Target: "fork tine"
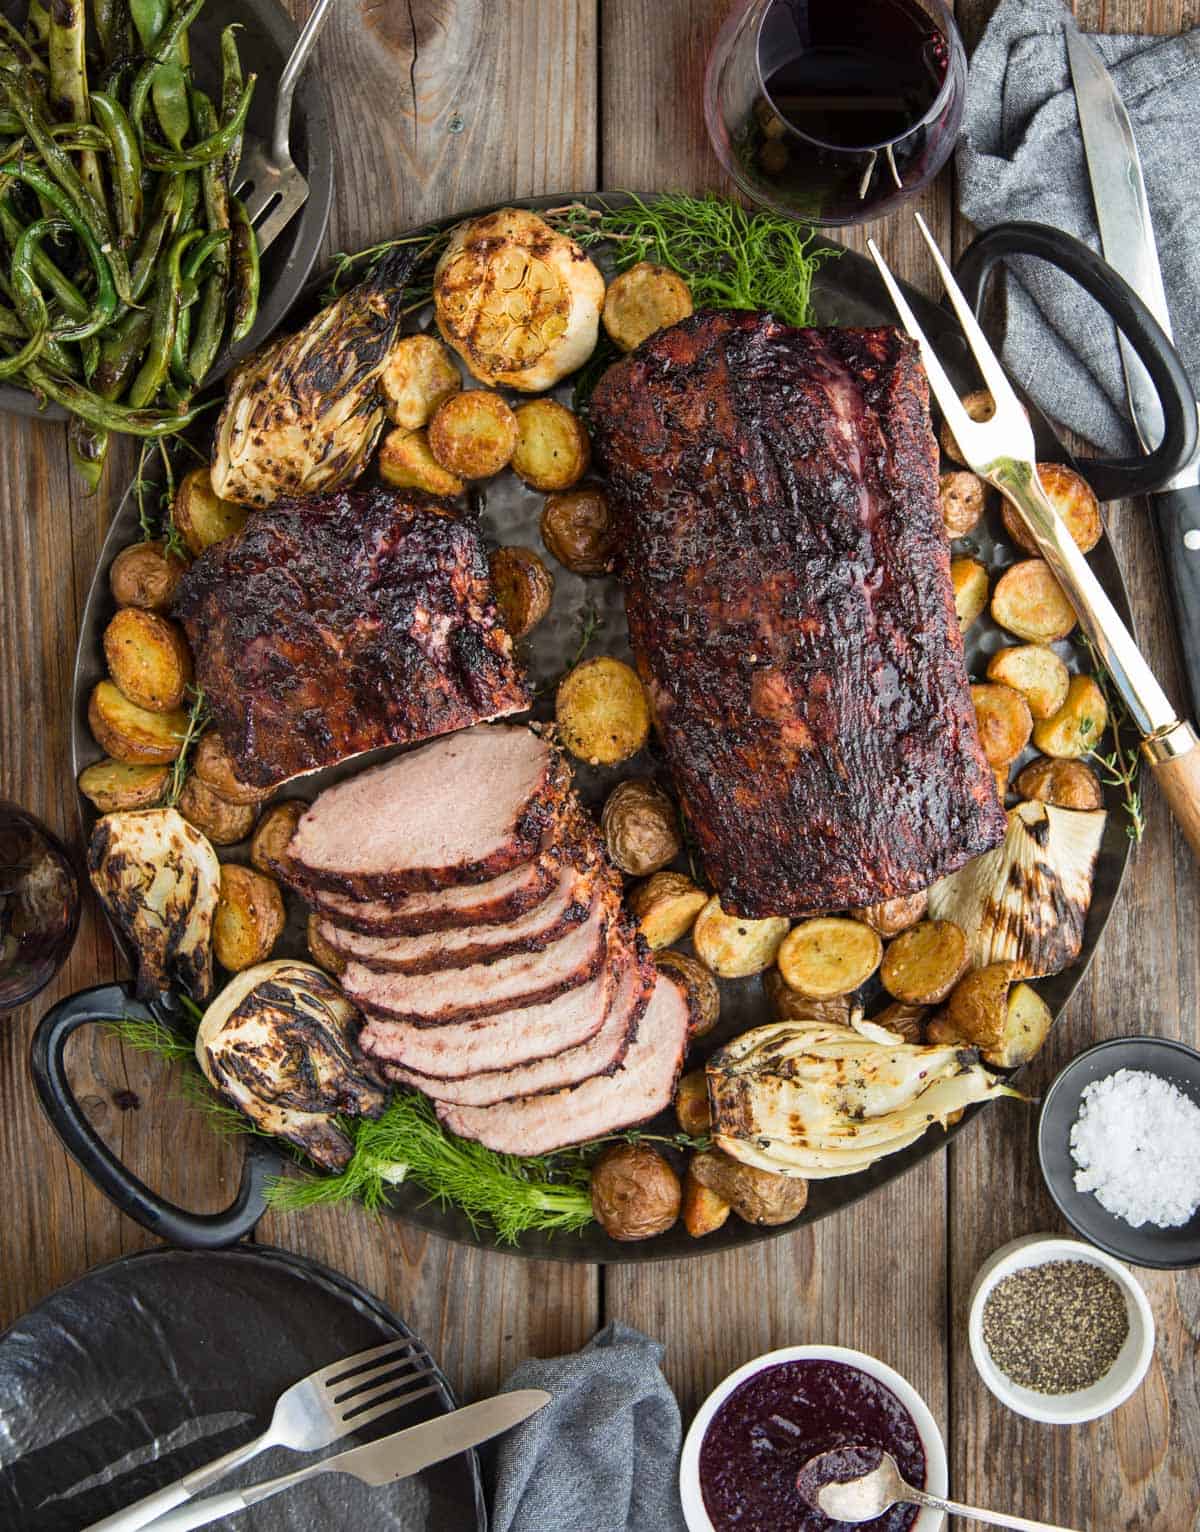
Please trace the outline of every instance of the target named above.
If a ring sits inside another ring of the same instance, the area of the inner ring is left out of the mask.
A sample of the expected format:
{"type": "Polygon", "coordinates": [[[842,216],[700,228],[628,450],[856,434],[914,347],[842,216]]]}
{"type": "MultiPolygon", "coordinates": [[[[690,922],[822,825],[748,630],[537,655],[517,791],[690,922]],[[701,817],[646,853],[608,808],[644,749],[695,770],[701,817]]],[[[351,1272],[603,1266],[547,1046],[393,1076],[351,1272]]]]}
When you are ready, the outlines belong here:
{"type": "Polygon", "coordinates": [[[342,1418],[357,1431],[378,1418],[402,1408],[419,1399],[439,1392],[439,1383],[433,1382],[426,1387],[386,1399],[361,1413],[350,1412],[342,1418]]]}
{"type": "Polygon", "coordinates": [[[325,1388],[334,1403],[340,1403],[369,1384],[404,1371],[427,1370],[429,1364],[427,1358],[419,1354],[413,1354],[406,1357],[399,1357],[385,1360],[376,1365],[334,1385],[325,1388]]]}
{"type": "Polygon", "coordinates": [[[340,1382],[366,1367],[370,1363],[390,1355],[414,1349],[414,1341],[399,1336],[394,1340],[332,1363],[312,1375],[311,1381],[323,1387],[340,1382]]]}
{"type": "Polygon", "coordinates": [[[429,1365],[418,1371],[403,1377],[391,1377],[374,1387],[335,1402],[340,1418],[344,1420],[350,1418],[363,1408],[384,1397],[409,1397],[413,1385],[433,1376],[433,1367],[429,1365]]]}

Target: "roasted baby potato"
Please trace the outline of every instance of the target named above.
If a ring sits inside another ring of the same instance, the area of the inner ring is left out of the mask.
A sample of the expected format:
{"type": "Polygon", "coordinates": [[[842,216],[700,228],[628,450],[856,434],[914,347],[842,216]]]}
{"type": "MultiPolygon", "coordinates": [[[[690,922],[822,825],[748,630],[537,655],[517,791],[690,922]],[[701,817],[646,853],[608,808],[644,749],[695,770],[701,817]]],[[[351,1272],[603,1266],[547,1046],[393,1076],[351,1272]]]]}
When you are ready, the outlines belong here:
{"type": "Polygon", "coordinates": [[[694,313],[691,291],[682,278],[668,268],[643,260],[619,275],[608,284],[602,312],[602,323],[607,334],[622,351],[632,351],[658,330],[676,323],[694,313]]]}
{"type": "Polygon", "coordinates": [[[84,769],[78,779],[78,787],[100,813],[108,813],[153,807],[160,802],[171,774],[167,765],[133,764],[106,758],[84,769]]]}
{"type": "Polygon", "coordinates": [[[693,1238],[699,1238],[716,1231],[724,1225],[732,1211],[730,1204],[713,1191],[697,1180],[689,1166],[684,1179],[682,1207],[682,1220],[687,1231],[693,1238]]]}
{"type": "Polygon", "coordinates": [[[838,917],[821,917],[804,921],[792,929],[778,949],[777,964],[786,985],[792,990],[811,999],[820,1000],[848,994],[857,989],[879,966],[883,952],[882,941],[874,929],[861,921],[838,917]]]}
{"type": "Polygon", "coordinates": [[[591,1200],[596,1219],[612,1238],[624,1241],[641,1240],[665,1232],[677,1221],[682,1199],[682,1190],[679,1178],[667,1160],[648,1145],[639,1143],[618,1143],[607,1148],[597,1160],[591,1172],[591,1200]]]}
{"type": "Polygon", "coordinates": [[[153,712],[129,701],[112,681],[104,680],[96,685],[89,700],[88,720],[92,733],[100,747],[115,760],[126,763],[170,763],[180,754],[188,726],[188,714],[180,709],[164,712],[153,712]]]}
{"type": "Polygon", "coordinates": [[[852,909],[847,912],[851,917],[868,925],[884,939],[889,939],[922,919],[926,912],[928,904],[928,890],[923,890],[913,894],[902,895],[859,909],[852,909]]]}
{"type": "Polygon", "coordinates": [[[518,440],[518,425],[513,410],[498,393],[479,389],[455,394],[443,401],[434,414],[428,426],[429,447],[436,461],[445,469],[468,480],[488,478],[509,465],[518,440]]]}
{"type": "Polygon", "coordinates": [[[203,734],[197,744],[191,763],[193,774],[221,798],[232,804],[255,805],[265,800],[273,790],[247,784],[237,777],[235,766],[216,729],[212,727],[203,734]]]}
{"type": "Polygon", "coordinates": [[[970,947],[966,933],[952,921],[923,921],[897,937],[889,946],[883,958],[880,977],[884,987],[894,998],[912,1005],[930,1005],[943,1001],[970,965],[970,947]]]}
{"type": "Polygon", "coordinates": [[[1023,696],[1034,720],[1048,719],[1061,707],[1066,699],[1070,677],[1065,662],[1051,649],[1038,643],[1002,648],[990,657],[986,673],[989,680],[1012,688],[1023,696]]]}
{"type": "Polygon", "coordinates": [[[269,877],[255,870],[228,862],[221,867],[220,892],[213,927],[213,950],[218,962],[230,972],[240,972],[268,958],[285,925],[285,908],[278,885],[269,877]]]}
{"type": "Polygon", "coordinates": [[[251,864],[260,871],[286,882],[291,874],[291,864],[287,855],[287,849],[299,820],[307,810],[309,804],[298,800],[285,800],[268,807],[254,832],[250,850],[251,864]]]}
{"type": "Polygon", "coordinates": [[[698,1137],[708,1132],[711,1123],[706,1070],[702,1067],[684,1074],[677,1085],[674,1104],[677,1120],[681,1131],[691,1136],[698,1137]]]}
{"type": "Polygon", "coordinates": [[[925,1023],[930,1007],[895,1001],[869,1019],[873,1024],[883,1027],[899,1035],[909,1044],[920,1044],[923,1040],[925,1023]]]}
{"type": "Polygon", "coordinates": [[[545,492],[566,490],[582,478],[590,463],[591,453],[589,438],[581,420],[567,408],[551,398],[539,398],[516,409],[517,438],[511,461],[512,470],[532,488],[545,492]]]}
{"type": "Polygon", "coordinates": [[[670,796],[653,780],[641,776],[623,780],[610,794],[603,808],[601,826],[610,859],[619,870],[635,877],[643,877],[666,866],[683,849],[677,810],[670,796]]]}
{"type": "Polygon", "coordinates": [[[433,456],[425,430],[410,431],[398,426],[383,438],[377,464],[380,476],[384,483],[395,488],[412,488],[443,497],[455,497],[463,494],[466,488],[465,479],[441,465],[433,456]]]}
{"type": "Polygon", "coordinates": [[[178,486],[172,510],[172,522],[190,553],[197,557],[208,548],[241,530],[249,514],[245,508],[218,496],[212,486],[210,471],[207,466],[200,466],[188,472],[178,486]]]}
{"type": "Polygon", "coordinates": [[[180,813],[214,845],[224,846],[236,844],[247,838],[253,829],[257,815],[256,806],[231,803],[222,798],[193,772],[188,777],[180,794],[177,807],[180,813]]]}
{"type": "Polygon", "coordinates": [[[701,909],[708,903],[708,895],[683,874],[661,870],[634,887],[628,895],[627,903],[638,924],[642,935],[652,950],[667,947],[688,935],[701,909]]]}
{"type": "Polygon", "coordinates": [[[986,760],[992,767],[1005,765],[1015,759],[1025,747],[1033,730],[1033,721],[1028,704],[1020,693],[1005,685],[987,683],[971,685],[970,689],[980,740],[986,760]]]}
{"type": "Polygon", "coordinates": [[[515,639],[523,638],[544,619],[550,609],[553,593],[553,578],[535,550],[518,546],[506,546],[494,550],[488,558],[494,595],[510,636],[515,639]]]}
{"type": "Polygon", "coordinates": [[[1021,799],[1041,801],[1064,808],[1089,811],[1103,808],[1103,791],[1096,773],[1081,760],[1041,757],[1024,768],[1017,777],[1014,788],[1021,799]]]}
{"type": "MultiPolygon", "coordinates": [[[[1075,470],[1058,463],[1039,463],[1036,468],[1044,490],[1063,520],[1081,552],[1087,553],[1099,542],[1103,529],[1097,498],[1089,485],[1075,470]]],[[[1018,514],[1007,500],[1003,500],[1001,510],[1004,526],[1011,539],[1023,550],[1037,556],[1040,550],[1018,514]]]]}
{"type": "Polygon", "coordinates": [[[724,913],[718,895],[713,895],[700,912],[692,929],[692,938],[697,958],[713,973],[724,978],[739,978],[759,974],[774,962],[789,928],[787,917],[752,919],[724,913]]]}
{"type": "Polygon", "coordinates": [[[954,989],[943,1016],[931,1020],[927,1031],[931,1042],[964,1042],[979,1049],[985,1062],[996,1068],[1013,1069],[1031,1059],[1044,1043],[1053,1019],[1048,1005],[1027,983],[1011,984],[1015,965],[999,961],[968,973],[954,989]]]}
{"type": "Polygon", "coordinates": [[[775,1174],[737,1162],[717,1149],[694,1155],[689,1167],[696,1180],[727,1202],[743,1221],[762,1226],[773,1226],[792,1221],[803,1211],[807,1201],[808,1183],[801,1178],[775,1174]]]}
{"type": "Polygon", "coordinates": [[[939,475],[939,497],[944,525],[948,537],[952,539],[964,536],[973,530],[983,513],[986,501],[987,487],[985,481],[966,469],[946,472],[939,475]]]}
{"type": "Polygon", "coordinates": [[[951,561],[951,576],[956,611],[961,632],[965,633],[981,614],[987,605],[989,584],[987,568],[977,560],[963,557],[951,561]]]}
{"type": "Polygon", "coordinates": [[[657,952],[655,961],[658,967],[675,979],[686,992],[689,1010],[689,1038],[694,1040],[704,1036],[713,1030],[719,1021],[721,1004],[719,986],[712,972],[694,956],[668,949],[657,952]]]}
{"type": "Polygon", "coordinates": [[[183,702],[193,674],[192,656],[183,632],[178,626],[156,613],[133,606],[121,608],[112,618],[103,634],[103,649],[112,680],[128,700],[149,711],[163,713],[178,709],[183,702]]]}
{"type": "Polygon", "coordinates": [[[1047,644],[1066,637],[1076,626],[1076,613],[1046,562],[1037,557],[1012,565],[1001,575],[992,594],[991,614],[998,625],[1032,643],[1047,644]]]}
{"type": "Polygon", "coordinates": [[[396,425],[411,432],[426,426],[439,405],[462,388],[461,375],[448,348],[433,335],[415,334],[402,337],[394,345],[379,380],[388,416],[396,425]]]}
{"type": "Polygon", "coordinates": [[[1052,717],[1037,723],[1033,731],[1033,744],[1045,755],[1061,759],[1079,759],[1093,752],[1107,727],[1108,713],[1103,693],[1094,678],[1088,675],[1071,676],[1065,702],[1052,717]]]}
{"type": "Polygon", "coordinates": [[[571,572],[584,576],[602,575],[611,572],[615,560],[616,536],[607,495],[603,489],[589,484],[569,492],[547,496],[540,520],[541,536],[549,552],[571,572]]]}
{"type": "MultiPolygon", "coordinates": [[[[983,421],[990,419],[995,412],[995,405],[989,390],[981,389],[970,393],[961,397],[961,402],[970,420],[983,421]]],[[[948,424],[943,419],[938,434],[938,440],[942,450],[952,461],[965,465],[965,458],[948,424]]]]}
{"type": "Polygon", "coordinates": [[[323,969],[336,978],[344,972],[347,965],[347,959],[329,944],[320,933],[320,915],[310,912],[306,927],[306,942],[310,956],[323,969]]]}
{"type": "Polygon", "coordinates": [[[134,607],[163,614],[169,610],[187,564],[183,558],[168,549],[163,541],[146,541],[125,547],[117,555],[110,569],[109,579],[111,592],[118,607],[134,607]]]}
{"type": "Polygon", "coordinates": [[[762,975],[764,990],[774,1019],[779,1021],[796,1020],[810,1021],[815,1020],[845,1026],[850,1022],[852,1006],[850,994],[820,998],[805,996],[790,988],[777,967],[768,970],[762,975]]]}
{"type": "Polygon", "coordinates": [[[562,744],[576,757],[593,765],[615,765],[631,757],[645,745],[650,732],[650,713],[646,694],[635,671],[622,661],[602,655],[576,665],[560,682],[556,696],[556,717],[562,744]]]}

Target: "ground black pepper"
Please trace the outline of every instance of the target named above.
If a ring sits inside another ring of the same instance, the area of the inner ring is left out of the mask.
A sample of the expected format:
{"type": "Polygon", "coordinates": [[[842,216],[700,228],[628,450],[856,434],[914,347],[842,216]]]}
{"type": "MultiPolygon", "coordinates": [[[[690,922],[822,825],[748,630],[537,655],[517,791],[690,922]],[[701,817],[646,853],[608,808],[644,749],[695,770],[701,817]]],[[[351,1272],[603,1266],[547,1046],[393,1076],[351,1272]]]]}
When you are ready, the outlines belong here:
{"type": "Polygon", "coordinates": [[[1020,1269],[999,1282],[986,1300],[983,1312],[983,1338],[994,1363],[1013,1383],[1046,1394],[1067,1394],[1093,1385],[1109,1371],[1129,1332],[1128,1308],[1120,1286],[1101,1268],[1086,1261],[1056,1261],[1020,1269]]]}

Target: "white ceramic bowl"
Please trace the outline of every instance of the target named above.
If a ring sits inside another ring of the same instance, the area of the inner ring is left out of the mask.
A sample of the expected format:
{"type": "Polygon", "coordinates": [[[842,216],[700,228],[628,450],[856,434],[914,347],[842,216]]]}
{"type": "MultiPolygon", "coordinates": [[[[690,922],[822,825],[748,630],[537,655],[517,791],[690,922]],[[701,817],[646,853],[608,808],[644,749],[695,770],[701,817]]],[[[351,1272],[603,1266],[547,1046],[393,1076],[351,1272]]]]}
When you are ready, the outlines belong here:
{"type": "MultiPolygon", "coordinates": [[[[948,1470],[944,1443],[939,1427],[921,1397],[901,1375],[871,1356],[851,1349],[819,1345],[801,1345],[774,1350],[749,1362],[723,1380],[702,1404],[685,1438],[680,1465],[680,1494],[688,1532],[715,1532],[704,1505],[699,1476],[700,1447],[710,1422],[725,1399],[742,1383],[759,1372],[782,1363],[805,1360],[832,1361],[859,1368],[889,1388],[909,1412],[918,1431],[926,1459],[926,1490],[943,1497],[947,1494],[948,1470]]],[[[939,1532],[945,1522],[943,1512],[921,1509],[911,1532],[939,1532]]]]}
{"type": "Polygon", "coordinates": [[[1155,1321],[1143,1289],[1126,1266],[1104,1252],[1080,1241],[1036,1234],[1016,1240],[995,1252],[982,1266],[972,1287],[969,1316],[969,1344],[975,1366],[991,1392],[1013,1411],[1029,1419],[1052,1424],[1076,1424],[1102,1417],[1127,1400],[1143,1381],[1154,1351],[1155,1321]],[[983,1338],[983,1309],[994,1286],[1018,1269],[1064,1260],[1082,1260],[1103,1269],[1117,1282],[1125,1297],[1129,1316],[1129,1334],[1116,1360],[1105,1376],[1089,1388],[1062,1395],[1046,1395],[1015,1384],[994,1364],[983,1338]]]}

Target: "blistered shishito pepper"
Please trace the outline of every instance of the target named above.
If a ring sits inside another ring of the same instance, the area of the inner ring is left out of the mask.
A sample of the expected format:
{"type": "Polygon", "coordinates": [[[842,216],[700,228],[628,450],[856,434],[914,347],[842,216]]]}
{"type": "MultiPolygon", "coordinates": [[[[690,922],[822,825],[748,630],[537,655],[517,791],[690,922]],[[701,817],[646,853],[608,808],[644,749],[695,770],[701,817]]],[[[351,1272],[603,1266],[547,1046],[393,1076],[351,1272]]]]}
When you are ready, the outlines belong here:
{"type": "Polygon", "coordinates": [[[188,177],[182,174],[168,178],[162,185],[157,208],[142,233],[131,265],[131,282],[135,300],[139,302],[150,287],[160,252],[164,244],[176,230],[183,207],[188,177]]]}
{"type": "Polygon", "coordinates": [[[253,328],[257,316],[260,280],[258,240],[243,203],[235,197],[230,200],[232,236],[232,253],[234,301],[230,335],[232,343],[237,344],[247,338],[253,328]]]}
{"type": "Polygon", "coordinates": [[[200,231],[194,230],[176,236],[160,268],[156,282],[151,334],[145,358],[129,392],[129,405],[135,409],[145,406],[155,397],[167,378],[178,317],[182,283],[181,262],[185,253],[201,236],[200,231]]]}
{"type": "Polygon", "coordinates": [[[101,398],[96,392],[70,380],[51,375],[36,362],[24,368],[24,377],[31,388],[99,429],[145,437],[158,437],[176,433],[187,428],[207,406],[195,406],[180,412],[168,412],[122,406],[101,398]]]}
{"type": "MultiPolygon", "coordinates": [[[[57,211],[87,251],[96,275],[97,291],[90,310],[72,324],[55,328],[55,338],[61,341],[76,340],[95,333],[113,318],[119,304],[109,260],[98,246],[89,228],[64,192],[39,169],[31,165],[15,162],[0,166],[0,186],[8,178],[24,181],[57,211]]],[[[29,242],[28,260],[32,269],[37,270],[35,263],[39,235],[29,242]]],[[[17,242],[18,249],[29,234],[28,229],[17,242]]]]}
{"type": "Polygon", "coordinates": [[[207,138],[181,152],[167,152],[148,140],[144,144],[144,159],[149,168],[165,171],[197,170],[214,161],[223,161],[231,146],[241,138],[257,78],[252,74],[247,82],[234,115],[230,121],[207,138]]]}
{"type": "MultiPolygon", "coordinates": [[[[222,125],[232,119],[243,89],[243,78],[241,62],[236,40],[237,24],[231,24],[224,29],[221,36],[222,80],[220,119],[222,125]]],[[[227,182],[232,186],[240,161],[242,149],[242,137],[240,133],[227,152],[224,166],[227,182]]]]}
{"type": "Polygon", "coordinates": [[[126,247],[131,244],[141,228],[144,210],[141,154],[136,135],[124,109],[116,99],[102,92],[92,92],[90,99],[92,112],[108,140],[111,154],[111,175],[119,236],[126,247]]]}

